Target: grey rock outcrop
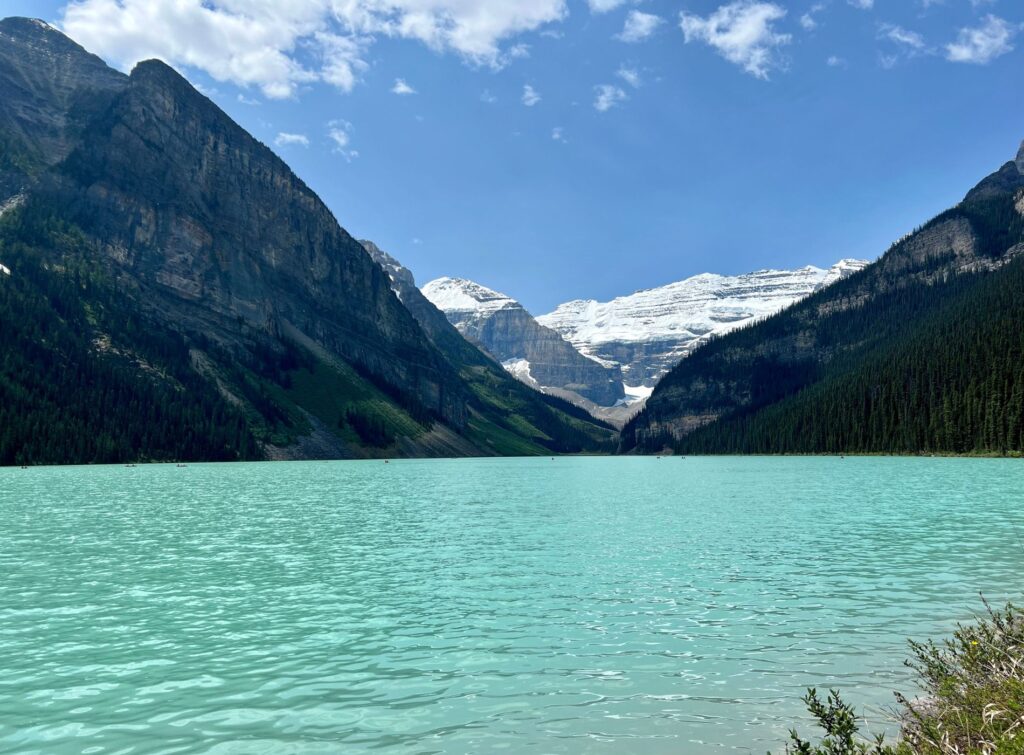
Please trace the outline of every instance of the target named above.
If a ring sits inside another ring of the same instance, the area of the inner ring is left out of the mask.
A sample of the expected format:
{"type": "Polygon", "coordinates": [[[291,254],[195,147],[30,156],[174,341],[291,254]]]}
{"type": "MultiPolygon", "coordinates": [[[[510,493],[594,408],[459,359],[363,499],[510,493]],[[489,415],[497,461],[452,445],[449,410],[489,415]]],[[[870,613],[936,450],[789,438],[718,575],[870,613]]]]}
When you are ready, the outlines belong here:
{"type": "Polygon", "coordinates": [[[68,209],[69,218],[95,239],[107,263],[149,311],[186,332],[199,333],[231,348],[241,347],[247,339],[272,341],[293,330],[410,396],[457,428],[465,422],[464,395],[454,371],[428,343],[412,317],[392,293],[388,279],[309,188],[268,148],[254,139],[171,68],[158,61],[146,61],[133,70],[128,85],[102,116],[93,122],[47,189],[48,199],[68,209]]]}
{"type": "Polygon", "coordinates": [[[127,77],[105,65],[101,59],[89,53],[63,34],[38,19],[6,18],[0,21],[0,99],[4,104],[0,111],[0,204],[24,189],[31,178],[42,170],[63,160],[76,143],[87,121],[108,106],[113,97],[127,86],[127,77]]]}
{"type": "Polygon", "coordinates": [[[453,278],[442,278],[427,283],[422,290],[424,295],[440,309],[463,336],[487,350],[520,380],[540,388],[557,388],[570,394],[576,394],[601,406],[611,406],[625,397],[620,370],[617,365],[606,365],[581,354],[557,332],[540,324],[515,300],[471,281],[453,278]]]}

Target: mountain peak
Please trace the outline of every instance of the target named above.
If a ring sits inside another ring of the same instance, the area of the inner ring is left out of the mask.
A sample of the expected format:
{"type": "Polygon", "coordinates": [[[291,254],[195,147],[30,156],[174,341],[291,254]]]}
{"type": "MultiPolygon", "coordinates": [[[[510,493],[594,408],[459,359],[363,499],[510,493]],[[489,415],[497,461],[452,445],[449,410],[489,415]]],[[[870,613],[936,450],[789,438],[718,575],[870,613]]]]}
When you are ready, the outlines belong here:
{"type": "Polygon", "coordinates": [[[399,261],[383,250],[373,242],[368,240],[359,240],[359,242],[374,261],[383,268],[390,278],[393,284],[400,284],[411,288],[415,288],[415,280],[412,272],[402,265],[399,261]]]}
{"type": "Polygon", "coordinates": [[[1021,145],[1016,157],[1015,161],[1018,171],[1024,176],[1024,141],[1022,141],[1021,145]]]}
{"type": "Polygon", "coordinates": [[[0,18],[0,28],[8,33],[15,34],[15,33],[27,36],[41,36],[51,34],[59,35],[65,39],[69,39],[65,35],[56,28],[43,20],[37,18],[21,17],[14,17],[0,18]]]}
{"type": "Polygon", "coordinates": [[[482,314],[489,314],[501,309],[517,307],[521,307],[518,302],[504,294],[493,290],[467,279],[447,277],[442,277],[429,282],[421,288],[422,292],[433,304],[446,313],[455,312],[474,312],[482,314]]]}
{"type": "Polygon", "coordinates": [[[92,68],[107,68],[106,64],[98,57],[89,52],[59,29],[41,19],[24,17],[7,17],[0,20],[0,38],[5,38],[5,43],[11,44],[13,49],[17,49],[25,58],[23,62],[30,64],[34,62],[33,58],[45,54],[60,58],[69,56],[81,63],[87,60],[92,68]]]}
{"type": "Polygon", "coordinates": [[[134,66],[130,74],[130,78],[133,83],[143,83],[158,86],[165,89],[172,89],[183,93],[187,92],[187,96],[202,96],[187,79],[171,66],[159,59],[154,58],[141,61],[134,66]]]}
{"type": "Polygon", "coordinates": [[[764,269],[745,274],[728,276],[704,273],[656,288],[642,290],[604,302],[574,301],[559,306],[552,312],[537,318],[540,323],[557,331],[585,355],[621,365],[630,385],[652,385],[682,358],[711,335],[719,335],[779,311],[809,294],[866,266],[866,261],[841,260],[826,270],[810,265],[792,270],[764,269]]]}

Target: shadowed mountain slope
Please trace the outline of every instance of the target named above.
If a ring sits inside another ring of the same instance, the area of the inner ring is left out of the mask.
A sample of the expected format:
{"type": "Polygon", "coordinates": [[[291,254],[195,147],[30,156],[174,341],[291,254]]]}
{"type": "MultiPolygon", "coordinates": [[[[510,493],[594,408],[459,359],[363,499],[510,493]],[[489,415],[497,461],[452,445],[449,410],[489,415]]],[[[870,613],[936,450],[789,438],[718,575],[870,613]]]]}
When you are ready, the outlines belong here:
{"type": "Polygon", "coordinates": [[[1020,430],[1024,380],[1021,318],[1021,253],[1024,249],[1024,146],[1018,156],[973,188],[961,203],[893,245],[876,263],[762,322],[713,340],[693,353],[660,382],[643,411],[624,429],[621,450],[768,453],[805,452],[1004,452],[1024,448],[1020,430]]]}
{"type": "MultiPolygon", "coordinates": [[[[54,325],[70,337],[62,352],[43,338],[37,358],[23,358],[0,377],[0,399],[8,398],[7,461],[82,461],[131,459],[130,440],[113,452],[88,448],[91,418],[73,429],[87,439],[76,453],[47,455],[28,440],[35,403],[16,399],[54,363],[95,368],[96,378],[82,390],[103,393],[107,363],[120,359],[119,374],[129,375],[123,400],[153,403],[155,412],[202,394],[204,416],[240,416],[243,429],[225,441],[222,457],[323,458],[376,455],[455,455],[593,450],[609,443],[610,433],[594,424],[568,444],[527,423],[499,431],[461,374],[464,367],[443,354],[392,290],[389,277],[341,226],[320,200],[272,151],[249,135],[170,67],[157,61],[141,62],[127,78],[113,71],[51,27],[21,18],[1,21],[0,84],[17,95],[0,101],[0,136],[19,147],[4,178],[11,190],[0,225],[0,261],[11,268],[22,295],[54,310],[54,325]],[[43,77],[28,70],[43,60],[49,67],[43,77]]],[[[187,421],[168,424],[140,458],[208,458],[198,444],[192,454],[176,440],[190,435],[187,421]]],[[[553,409],[552,425],[577,430],[580,420],[553,409]]],[[[28,331],[16,333],[25,343],[34,342],[28,331]]],[[[62,393],[49,397],[59,410],[62,393]]],[[[15,329],[28,326],[12,314],[15,329]]]]}

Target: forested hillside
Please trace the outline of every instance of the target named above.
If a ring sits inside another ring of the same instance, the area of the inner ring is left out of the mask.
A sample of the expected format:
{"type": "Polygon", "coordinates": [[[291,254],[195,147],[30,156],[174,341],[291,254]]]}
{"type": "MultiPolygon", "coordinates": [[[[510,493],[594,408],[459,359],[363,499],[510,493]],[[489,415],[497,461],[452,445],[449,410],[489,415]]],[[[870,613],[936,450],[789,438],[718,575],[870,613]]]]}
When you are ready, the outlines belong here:
{"type": "Polygon", "coordinates": [[[596,452],[614,447],[614,431],[567,406],[557,406],[501,372],[470,381],[467,365],[456,351],[442,352],[390,288],[388,275],[342,227],[315,193],[268,147],[256,140],[171,68],[158,61],[145,61],[124,77],[44,22],[16,18],[0,20],[0,260],[12,273],[0,275],[0,314],[4,343],[0,364],[0,464],[268,458],[341,458],[596,452]]]}
{"type": "Polygon", "coordinates": [[[763,322],[712,341],[681,362],[658,386],[645,408],[624,430],[621,449],[655,453],[667,449],[691,453],[930,453],[1004,453],[1024,450],[1021,428],[1024,390],[1024,343],[1021,326],[1024,273],[1024,159],[1019,155],[968,193],[963,202],[898,242],[875,264],[763,322]]]}

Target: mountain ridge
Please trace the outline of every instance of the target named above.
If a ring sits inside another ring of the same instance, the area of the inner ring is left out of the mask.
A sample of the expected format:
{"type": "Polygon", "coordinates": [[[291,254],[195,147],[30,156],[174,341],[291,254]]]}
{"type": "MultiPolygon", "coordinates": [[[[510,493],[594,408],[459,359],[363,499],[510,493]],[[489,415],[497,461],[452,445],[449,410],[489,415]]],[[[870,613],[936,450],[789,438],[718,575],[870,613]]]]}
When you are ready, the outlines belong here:
{"type": "Polygon", "coordinates": [[[7,154],[5,211],[0,219],[0,256],[13,275],[4,278],[0,307],[12,340],[24,348],[0,360],[0,400],[5,420],[0,439],[0,463],[79,462],[148,459],[313,458],[517,454],[607,450],[612,432],[570,407],[554,406],[501,373],[488,384],[490,401],[436,345],[392,289],[390,277],[342,227],[316,194],[278,157],[162,61],[143,61],[130,74],[90,72],[103,63],[53,28],[17,18],[0,26],[7,43],[0,58],[0,86],[17,96],[0,99],[0,137],[17,148],[7,154]],[[56,387],[68,371],[51,372],[59,363],[88,376],[75,398],[56,387]],[[64,339],[39,340],[35,324],[17,315],[28,308],[64,339]],[[514,423],[501,395],[514,395],[542,427],[524,418],[514,423]],[[102,95],[79,107],[90,78],[100,78],[102,95]],[[42,415],[63,443],[32,434],[42,415]],[[55,62],[49,78],[24,69],[38,59],[55,62]],[[201,442],[194,429],[208,427],[215,446],[201,442]],[[222,434],[210,427],[213,417],[230,417],[222,434]],[[23,128],[29,114],[48,128],[23,128]],[[42,387],[49,375],[54,388],[30,401],[42,387]],[[109,406],[113,424],[91,407],[109,406]],[[168,418],[143,427],[138,424],[151,415],[168,418]],[[120,398],[111,405],[107,399],[115,386],[120,398]],[[149,407],[139,415],[127,411],[132,406],[149,407]]]}
{"type": "Polygon", "coordinates": [[[593,300],[576,300],[565,303],[537,320],[559,332],[583,353],[607,363],[621,364],[628,384],[650,387],[705,338],[741,326],[756,318],[770,315],[819,289],[860,270],[867,262],[847,259],[836,263],[827,270],[810,265],[792,270],[765,269],[734,276],[704,273],[657,287],[645,289],[604,302],[593,300]]]}
{"type": "Polygon", "coordinates": [[[445,313],[448,319],[466,338],[482,347],[526,383],[544,390],[554,390],[573,400],[576,396],[599,405],[610,406],[626,398],[618,368],[606,365],[582,355],[558,333],[542,325],[515,299],[467,279],[444,277],[427,282],[422,288],[423,294],[445,313]]]}
{"type": "Polygon", "coordinates": [[[1024,254],[1024,175],[1014,159],[980,181],[959,203],[892,245],[875,263],[765,320],[708,341],[661,380],[642,411],[623,429],[621,450],[648,452],[675,450],[688,453],[997,452],[1021,449],[1024,439],[1020,432],[1024,375],[1019,369],[1020,343],[1018,282],[1024,254]]]}

